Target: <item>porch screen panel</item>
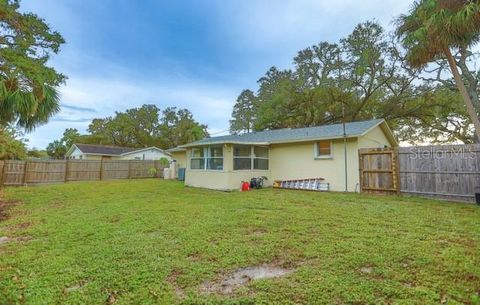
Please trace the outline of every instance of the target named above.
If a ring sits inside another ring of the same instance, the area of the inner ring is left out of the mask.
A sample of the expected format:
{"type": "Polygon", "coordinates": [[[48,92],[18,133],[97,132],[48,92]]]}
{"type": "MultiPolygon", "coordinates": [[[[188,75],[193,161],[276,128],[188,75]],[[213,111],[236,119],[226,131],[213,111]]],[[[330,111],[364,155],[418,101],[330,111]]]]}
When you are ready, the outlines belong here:
{"type": "Polygon", "coordinates": [[[234,158],[233,160],[234,170],[249,170],[252,168],[251,151],[251,146],[243,145],[235,145],[234,148],[234,158]]]}

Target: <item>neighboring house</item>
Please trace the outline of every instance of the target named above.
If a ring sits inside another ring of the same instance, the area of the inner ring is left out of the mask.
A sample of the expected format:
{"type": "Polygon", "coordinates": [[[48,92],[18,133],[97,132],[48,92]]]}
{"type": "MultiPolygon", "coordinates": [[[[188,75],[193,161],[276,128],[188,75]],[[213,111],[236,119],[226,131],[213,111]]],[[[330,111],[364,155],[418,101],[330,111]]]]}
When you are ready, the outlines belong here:
{"type": "Polygon", "coordinates": [[[398,146],[393,134],[384,119],[347,123],[345,139],[342,124],[329,125],[306,128],[273,130],[237,135],[232,135],[208,138],[177,147],[185,150],[186,170],[185,184],[190,186],[224,190],[239,189],[242,181],[249,181],[252,177],[267,176],[269,186],[276,180],[287,180],[313,178],[324,178],[326,182],[330,183],[330,189],[334,191],[345,191],[345,147],[344,142],[346,138],[348,191],[358,190],[359,176],[358,148],[378,148],[398,146]]]}
{"type": "Polygon", "coordinates": [[[126,160],[158,160],[164,157],[170,160],[172,159],[171,155],[163,150],[156,147],[140,148],[131,148],[114,146],[104,145],[80,144],[73,144],[67,152],[66,155],[66,159],[98,160],[103,159],[126,160]]]}

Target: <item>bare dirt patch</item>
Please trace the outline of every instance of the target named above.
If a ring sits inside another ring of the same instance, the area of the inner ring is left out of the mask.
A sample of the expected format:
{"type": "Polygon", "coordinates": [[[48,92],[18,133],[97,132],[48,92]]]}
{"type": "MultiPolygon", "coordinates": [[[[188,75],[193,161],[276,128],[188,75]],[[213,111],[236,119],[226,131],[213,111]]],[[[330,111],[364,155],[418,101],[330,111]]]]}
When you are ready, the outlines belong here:
{"type": "Polygon", "coordinates": [[[8,218],[8,209],[17,203],[14,201],[10,201],[0,198],[0,221],[5,220],[8,218]]]}
{"type": "Polygon", "coordinates": [[[182,288],[178,285],[177,279],[182,273],[182,271],[178,269],[174,269],[167,278],[167,281],[174,289],[176,296],[182,299],[186,297],[185,293],[182,288]]]}
{"type": "Polygon", "coordinates": [[[236,289],[246,285],[252,281],[263,279],[277,278],[288,275],[294,271],[294,269],[289,269],[281,267],[279,264],[263,264],[261,265],[238,269],[234,272],[219,279],[218,281],[206,282],[201,285],[200,291],[206,293],[229,294],[234,293],[236,289]]]}

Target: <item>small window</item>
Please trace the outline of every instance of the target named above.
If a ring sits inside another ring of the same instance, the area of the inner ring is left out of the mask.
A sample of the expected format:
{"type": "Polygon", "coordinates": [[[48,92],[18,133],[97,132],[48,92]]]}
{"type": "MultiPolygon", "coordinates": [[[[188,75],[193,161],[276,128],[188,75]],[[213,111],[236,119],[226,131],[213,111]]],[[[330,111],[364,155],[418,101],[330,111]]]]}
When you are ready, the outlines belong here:
{"type": "Polygon", "coordinates": [[[316,146],[315,152],[316,152],[315,156],[318,158],[328,158],[332,157],[332,154],[331,141],[327,140],[329,141],[321,141],[317,142],[315,148],[316,146]]]}

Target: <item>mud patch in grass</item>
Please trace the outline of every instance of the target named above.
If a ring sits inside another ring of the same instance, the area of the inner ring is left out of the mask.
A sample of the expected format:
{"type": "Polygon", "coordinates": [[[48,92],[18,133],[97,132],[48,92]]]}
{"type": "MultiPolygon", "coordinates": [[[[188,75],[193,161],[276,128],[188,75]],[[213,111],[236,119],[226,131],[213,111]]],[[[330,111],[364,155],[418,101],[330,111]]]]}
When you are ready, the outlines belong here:
{"type": "Polygon", "coordinates": [[[206,282],[201,285],[200,291],[204,293],[229,294],[233,293],[239,288],[246,285],[252,281],[263,279],[277,278],[288,275],[294,271],[294,269],[283,268],[278,264],[263,264],[263,265],[248,267],[239,269],[232,273],[221,278],[218,281],[206,282]]]}

